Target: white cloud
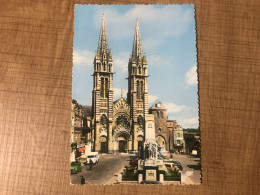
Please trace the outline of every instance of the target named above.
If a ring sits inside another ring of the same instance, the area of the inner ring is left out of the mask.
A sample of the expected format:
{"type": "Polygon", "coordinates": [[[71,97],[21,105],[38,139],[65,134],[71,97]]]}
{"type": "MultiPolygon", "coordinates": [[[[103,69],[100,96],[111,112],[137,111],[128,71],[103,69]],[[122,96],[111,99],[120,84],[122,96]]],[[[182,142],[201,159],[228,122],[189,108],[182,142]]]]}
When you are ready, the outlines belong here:
{"type": "Polygon", "coordinates": [[[122,53],[121,53],[116,56],[113,57],[114,72],[116,70],[117,70],[116,73],[119,70],[124,73],[128,71],[128,67],[129,53],[124,53],[126,52],[122,53]]]}
{"type": "Polygon", "coordinates": [[[144,49],[151,49],[151,47],[158,46],[165,37],[170,36],[178,37],[184,34],[189,29],[189,25],[194,21],[194,9],[183,9],[181,5],[171,5],[163,7],[156,7],[152,5],[138,5],[127,11],[123,13],[118,11],[112,7],[99,7],[94,18],[95,20],[96,28],[99,29],[100,27],[102,14],[105,13],[108,32],[109,35],[113,41],[120,41],[124,38],[130,36],[134,36],[135,26],[135,22],[137,18],[140,22],[140,26],[141,36],[145,33],[145,37],[142,38],[144,45],[144,49]]]}
{"type": "Polygon", "coordinates": [[[190,108],[185,105],[181,105],[179,106],[173,103],[165,103],[164,105],[168,110],[167,109],[168,113],[176,113],[181,112],[186,109],[188,109],[190,108]]]}
{"type": "Polygon", "coordinates": [[[183,123],[184,126],[193,127],[198,127],[199,121],[199,119],[197,118],[187,118],[189,119],[185,119],[184,118],[183,123]]]}
{"type": "Polygon", "coordinates": [[[161,41],[157,39],[158,40],[150,38],[148,39],[149,38],[143,40],[145,41],[142,42],[142,46],[144,51],[148,51],[153,48],[156,48],[159,44],[160,46],[161,41]]]}
{"type": "Polygon", "coordinates": [[[171,113],[167,116],[169,116],[169,119],[176,120],[180,126],[181,125],[184,128],[195,128],[199,127],[199,117],[194,117],[195,114],[190,114],[190,111],[186,110],[183,111],[179,113],[171,113]]]}
{"type": "Polygon", "coordinates": [[[185,75],[185,79],[187,84],[190,85],[195,85],[199,84],[197,82],[197,65],[194,65],[185,75]]]}
{"type": "Polygon", "coordinates": [[[94,52],[93,52],[86,50],[74,50],[73,53],[73,64],[77,66],[80,65],[88,66],[89,67],[93,67],[94,54],[95,56],[94,52]]]}
{"type": "Polygon", "coordinates": [[[159,66],[161,67],[171,65],[171,62],[169,60],[164,58],[160,56],[154,55],[150,55],[152,56],[147,56],[147,61],[149,66],[159,66]]]}
{"type": "Polygon", "coordinates": [[[149,104],[151,104],[155,102],[155,101],[159,99],[157,96],[151,95],[149,93],[149,99],[148,97],[149,104]]]}

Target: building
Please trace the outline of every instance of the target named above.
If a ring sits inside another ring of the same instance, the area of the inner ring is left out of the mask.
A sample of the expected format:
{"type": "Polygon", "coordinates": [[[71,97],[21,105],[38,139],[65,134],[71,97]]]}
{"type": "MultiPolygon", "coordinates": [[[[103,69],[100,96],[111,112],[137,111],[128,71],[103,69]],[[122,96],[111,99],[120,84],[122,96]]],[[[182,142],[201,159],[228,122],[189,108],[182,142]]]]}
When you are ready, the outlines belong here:
{"type": "Polygon", "coordinates": [[[154,115],[155,121],[155,133],[157,142],[163,149],[167,150],[171,150],[173,149],[179,152],[184,152],[185,144],[184,138],[183,135],[183,130],[176,120],[168,120],[167,109],[158,99],[149,109],[149,113],[154,115]]]}
{"type": "Polygon", "coordinates": [[[185,142],[186,144],[185,153],[188,154],[192,154],[193,149],[194,150],[197,151],[197,155],[200,156],[200,134],[199,129],[193,128],[186,128],[188,129],[183,129],[185,142]]]}
{"type": "Polygon", "coordinates": [[[86,151],[91,151],[91,131],[92,133],[91,117],[89,116],[84,114],[82,107],[83,109],[83,107],[77,103],[77,101],[73,99],[72,101],[71,108],[71,157],[71,161],[75,161],[73,159],[86,156],[86,151]]]}
{"type": "Polygon", "coordinates": [[[111,50],[109,48],[106,30],[105,17],[103,15],[98,46],[95,56],[94,61],[93,86],[92,97],[92,110],[93,132],[93,146],[94,151],[98,151],[104,153],[109,153],[126,152],[130,150],[137,151],[140,146],[141,146],[144,139],[144,120],[148,112],[148,97],[147,74],[147,64],[146,57],[142,52],[139,25],[138,20],[136,23],[136,28],[132,52],[130,55],[128,66],[128,85],[127,100],[122,95],[120,99],[114,101],[113,98],[114,93],[113,88],[113,59],[111,50]]]}
{"type": "Polygon", "coordinates": [[[76,100],[73,99],[71,105],[71,132],[72,136],[71,137],[71,143],[78,143],[78,144],[82,143],[82,135],[83,121],[83,117],[82,106],[78,104],[76,100]]]}

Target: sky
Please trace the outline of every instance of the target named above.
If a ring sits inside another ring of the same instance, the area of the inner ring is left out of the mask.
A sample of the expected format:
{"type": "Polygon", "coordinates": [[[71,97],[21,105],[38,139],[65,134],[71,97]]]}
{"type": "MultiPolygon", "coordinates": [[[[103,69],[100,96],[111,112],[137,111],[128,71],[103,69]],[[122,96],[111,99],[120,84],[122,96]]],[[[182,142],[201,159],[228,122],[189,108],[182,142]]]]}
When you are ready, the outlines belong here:
{"type": "Polygon", "coordinates": [[[91,105],[92,101],[93,79],[91,75],[93,74],[93,65],[95,50],[97,49],[101,25],[102,15],[106,15],[106,25],[109,48],[111,49],[113,58],[114,80],[114,101],[121,97],[121,87],[124,92],[124,96],[126,99],[127,87],[127,68],[130,55],[132,51],[135,30],[136,20],[139,21],[140,30],[143,53],[147,56],[148,68],[148,81],[149,107],[159,99],[162,104],[168,108],[168,120],[176,120],[184,128],[197,128],[199,124],[198,105],[197,59],[196,46],[195,11],[194,5],[75,5],[74,35],[73,64],[73,84],[72,97],[82,105],[91,105]]]}

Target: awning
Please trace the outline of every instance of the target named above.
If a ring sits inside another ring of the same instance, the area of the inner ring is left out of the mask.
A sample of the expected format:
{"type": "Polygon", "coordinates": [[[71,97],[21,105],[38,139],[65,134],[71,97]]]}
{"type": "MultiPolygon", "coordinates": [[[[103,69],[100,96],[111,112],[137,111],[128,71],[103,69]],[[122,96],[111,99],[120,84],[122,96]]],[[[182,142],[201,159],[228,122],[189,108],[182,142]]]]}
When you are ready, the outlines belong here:
{"type": "Polygon", "coordinates": [[[79,153],[80,152],[85,151],[85,147],[80,147],[82,148],[78,148],[79,153]]]}

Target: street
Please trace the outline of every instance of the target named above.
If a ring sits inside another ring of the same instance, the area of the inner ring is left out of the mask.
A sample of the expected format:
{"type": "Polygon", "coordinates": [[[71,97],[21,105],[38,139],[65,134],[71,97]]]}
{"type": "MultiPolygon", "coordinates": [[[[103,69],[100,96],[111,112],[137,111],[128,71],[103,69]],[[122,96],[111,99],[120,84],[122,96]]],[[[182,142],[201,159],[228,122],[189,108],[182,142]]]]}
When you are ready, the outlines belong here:
{"type": "MultiPolygon", "coordinates": [[[[116,181],[116,176],[121,169],[125,166],[129,165],[129,156],[128,154],[116,155],[112,155],[108,154],[106,155],[100,155],[100,159],[98,164],[94,165],[93,164],[92,170],[89,170],[89,165],[83,165],[83,167],[82,172],[80,172],[76,174],[71,174],[71,183],[74,184],[80,184],[80,175],[83,175],[86,180],[86,184],[104,184],[111,183],[111,178],[113,182],[116,181]]],[[[193,173],[189,177],[195,185],[200,183],[200,158],[188,155],[184,155],[176,154],[177,155],[173,155],[173,160],[178,161],[182,164],[183,168],[183,173],[188,173],[186,174],[193,173]]]]}
{"type": "Polygon", "coordinates": [[[190,176],[189,177],[194,183],[195,184],[199,184],[201,183],[200,178],[201,173],[200,158],[199,158],[195,156],[190,155],[186,155],[176,154],[175,156],[174,154],[172,159],[178,161],[182,164],[183,170],[182,172],[185,173],[189,172],[193,172],[194,173],[190,176]]]}
{"type": "Polygon", "coordinates": [[[86,180],[86,184],[106,184],[108,180],[109,180],[123,167],[127,165],[129,165],[129,155],[112,155],[108,154],[106,155],[100,155],[99,163],[95,165],[92,166],[92,170],[89,170],[89,165],[83,165],[83,167],[82,172],[80,172],[76,174],[71,174],[71,183],[74,184],[80,184],[80,175],[84,176],[86,180]]]}

